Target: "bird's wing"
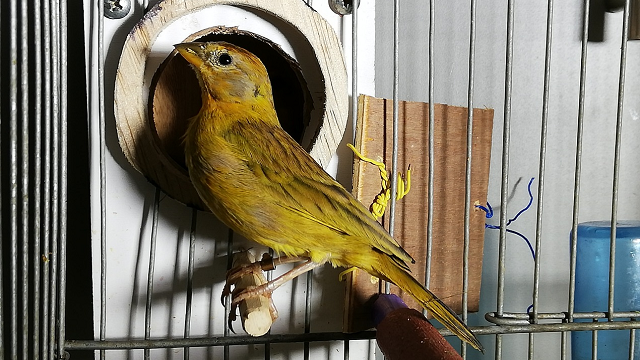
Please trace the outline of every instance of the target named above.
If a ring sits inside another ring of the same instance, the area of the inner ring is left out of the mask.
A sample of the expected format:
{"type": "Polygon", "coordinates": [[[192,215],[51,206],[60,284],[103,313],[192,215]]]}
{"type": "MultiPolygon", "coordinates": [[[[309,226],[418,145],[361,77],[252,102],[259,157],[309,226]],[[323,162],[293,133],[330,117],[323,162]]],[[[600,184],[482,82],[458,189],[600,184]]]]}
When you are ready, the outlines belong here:
{"type": "Polygon", "coordinates": [[[367,238],[376,249],[387,254],[396,260],[401,267],[408,269],[404,261],[414,262],[410,255],[393,239],[366,208],[318,165],[312,157],[279,126],[268,127],[263,123],[248,121],[237,121],[223,136],[235,149],[253,173],[263,181],[262,190],[272,192],[270,197],[281,206],[306,218],[340,233],[367,238]]]}

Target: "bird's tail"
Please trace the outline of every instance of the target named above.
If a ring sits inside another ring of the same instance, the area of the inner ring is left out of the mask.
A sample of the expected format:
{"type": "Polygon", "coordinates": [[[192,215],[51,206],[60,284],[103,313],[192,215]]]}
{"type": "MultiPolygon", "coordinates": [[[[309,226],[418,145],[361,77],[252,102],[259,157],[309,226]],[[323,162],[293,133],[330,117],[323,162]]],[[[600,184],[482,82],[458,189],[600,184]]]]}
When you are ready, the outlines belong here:
{"type": "Polygon", "coordinates": [[[399,267],[391,258],[383,254],[380,254],[380,267],[376,270],[380,273],[381,277],[392,282],[402,289],[410,294],[426,309],[430,311],[431,315],[462,340],[468,343],[477,350],[484,352],[482,345],[476,337],[451,309],[439,299],[430,291],[423,286],[407,272],[399,267]]]}

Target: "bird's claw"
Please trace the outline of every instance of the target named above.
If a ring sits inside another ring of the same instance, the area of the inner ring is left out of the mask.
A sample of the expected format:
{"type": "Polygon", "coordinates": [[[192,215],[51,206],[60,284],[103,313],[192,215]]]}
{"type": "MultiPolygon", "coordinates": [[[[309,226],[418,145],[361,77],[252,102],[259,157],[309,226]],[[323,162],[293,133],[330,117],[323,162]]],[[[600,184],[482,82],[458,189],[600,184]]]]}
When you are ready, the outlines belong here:
{"type": "Polygon", "coordinates": [[[231,290],[231,286],[235,285],[242,277],[248,274],[255,273],[261,270],[263,266],[262,262],[258,261],[251,264],[239,267],[233,268],[227,271],[226,277],[226,281],[222,291],[221,298],[221,302],[224,307],[225,303],[225,300],[228,295],[232,293],[231,290]]]}
{"type": "Polygon", "coordinates": [[[233,328],[233,322],[237,319],[236,310],[238,306],[237,304],[235,305],[232,304],[231,307],[229,314],[228,321],[228,327],[233,334],[235,334],[235,330],[233,328]]]}

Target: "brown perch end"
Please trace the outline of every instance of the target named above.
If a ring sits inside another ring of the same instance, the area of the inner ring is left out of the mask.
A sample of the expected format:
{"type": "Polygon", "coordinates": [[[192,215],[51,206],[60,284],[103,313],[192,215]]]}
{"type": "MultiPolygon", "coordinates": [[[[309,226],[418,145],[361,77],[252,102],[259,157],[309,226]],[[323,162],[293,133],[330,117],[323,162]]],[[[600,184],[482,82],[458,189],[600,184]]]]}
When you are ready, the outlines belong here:
{"type": "Polygon", "coordinates": [[[377,316],[385,316],[376,327],[377,331],[376,339],[380,348],[388,360],[418,359],[441,360],[462,360],[460,356],[438,331],[421,313],[414,309],[407,308],[396,295],[381,295],[374,304],[374,313],[378,312],[377,316]],[[384,309],[381,309],[381,302],[384,309]]]}

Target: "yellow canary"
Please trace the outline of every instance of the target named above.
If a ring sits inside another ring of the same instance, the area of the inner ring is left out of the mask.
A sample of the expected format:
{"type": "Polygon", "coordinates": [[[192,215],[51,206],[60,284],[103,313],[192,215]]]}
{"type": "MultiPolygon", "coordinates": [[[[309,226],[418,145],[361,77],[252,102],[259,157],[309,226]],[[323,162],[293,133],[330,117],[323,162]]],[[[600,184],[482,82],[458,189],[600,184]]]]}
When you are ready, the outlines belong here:
{"type": "Polygon", "coordinates": [[[291,273],[292,277],[328,261],[334,266],[356,267],[382,279],[392,282],[413,296],[437,319],[455,334],[478,350],[483,350],[480,342],[452,310],[410,275],[406,262],[416,262],[388,233],[365,207],[320,167],[306,151],[281,128],[273,103],[271,85],[266,68],[257,57],[243,48],[224,42],[188,43],[174,45],[180,54],[193,66],[202,90],[202,109],[190,121],[184,138],[186,162],[191,180],[200,196],[213,213],[230,228],[247,238],[288,256],[309,258],[308,262],[291,273]]]}

